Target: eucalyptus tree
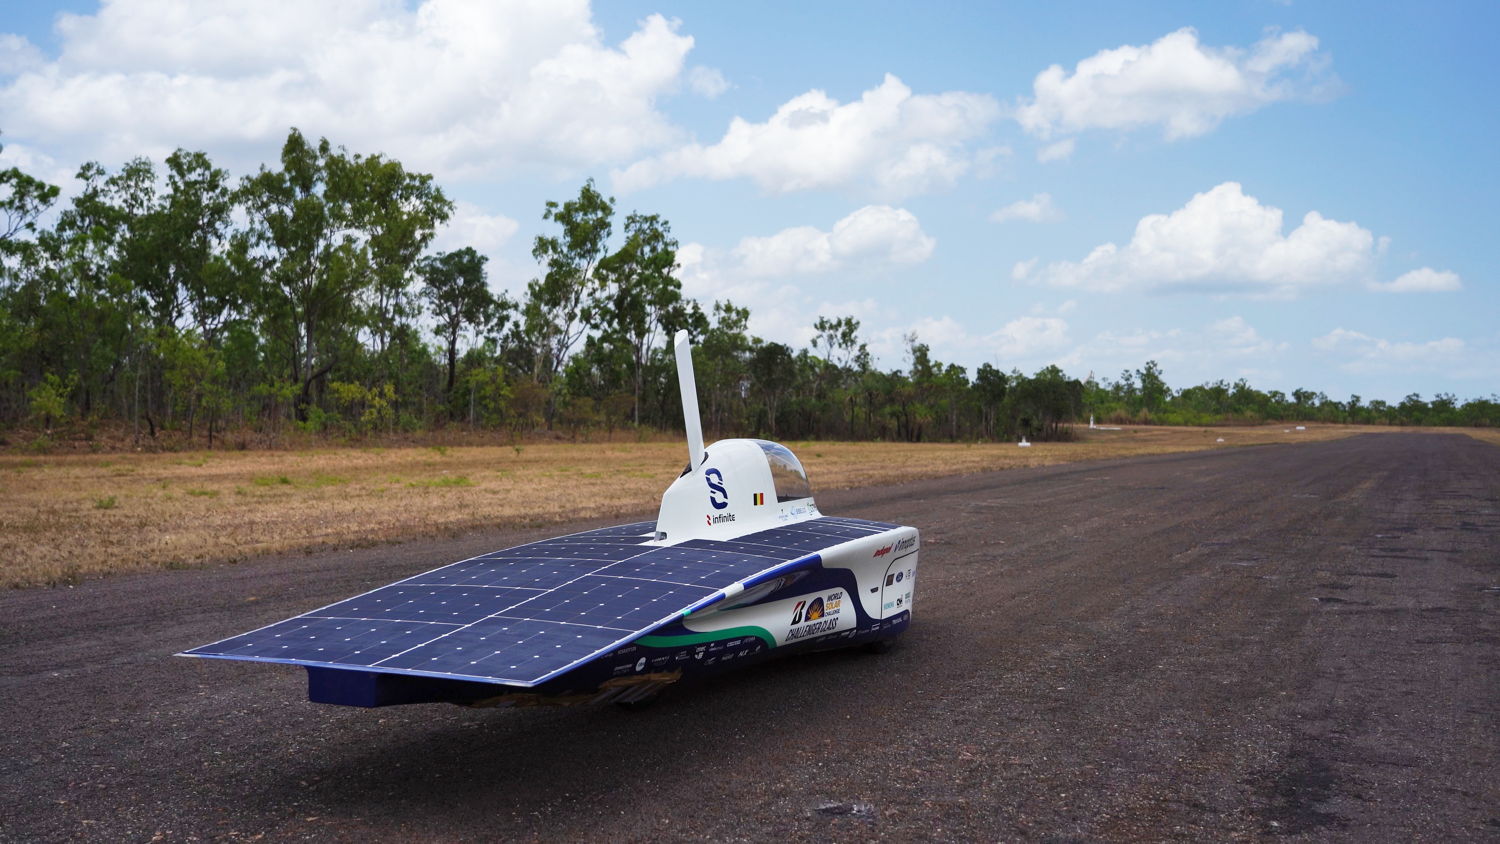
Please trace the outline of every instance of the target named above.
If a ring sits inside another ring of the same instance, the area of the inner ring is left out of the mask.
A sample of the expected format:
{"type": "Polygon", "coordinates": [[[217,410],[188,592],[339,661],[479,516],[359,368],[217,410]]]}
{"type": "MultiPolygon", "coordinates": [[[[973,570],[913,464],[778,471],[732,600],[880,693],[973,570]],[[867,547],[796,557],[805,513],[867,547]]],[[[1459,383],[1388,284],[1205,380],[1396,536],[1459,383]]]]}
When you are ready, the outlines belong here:
{"type": "Polygon", "coordinates": [[[641,422],[641,398],[648,365],[655,350],[661,347],[665,337],[682,328],[701,328],[704,322],[695,302],[683,299],[680,281],[675,277],[677,241],[671,236],[670,225],[658,215],[634,213],[628,216],[624,228],[626,243],[600,263],[601,283],[596,293],[594,312],[604,342],[624,350],[629,366],[633,400],[633,422],[641,422]]]}
{"type": "Polygon", "coordinates": [[[534,241],[532,255],[545,269],[541,278],[530,281],[522,312],[524,337],[532,353],[532,381],[549,384],[565,366],[574,348],[588,332],[594,319],[593,296],[599,284],[595,271],[608,253],[608,241],[613,229],[614,200],[599,193],[591,178],[582,187],[577,198],[563,203],[548,200],[542,219],[557,223],[560,231],[553,235],[538,235],[534,241]]]}
{"type": "Polygon", "coordinates": [[[712,432],[722,433],[740,423],[748,393],[749,373],[748,365],[752,345],[748,330],[749,309],[735,306],[731,301],[715,301],[712,321],[705,320],[705,325],[696,342],[694,370],[706,401],[706,422],[712,432]]]}
{"type": "Polygon", "coordinates": [[[427,175],[409,173],[383,156],[351,154],[322,138],[315,146],[294,128],[282,148],[279,170],[262,167],[258,174],[245,179],[238,194],[249,216],[248,253],[263,276],[256,303],[257,316],[299,392],[296,407],[298,420],[306,420],[315,387],[340,361],[340,356],[360,351],[359,331],[371,327],[379,338],[388,336],[392,291],[405,283],[422,249],[451,212],[451,204],[427,175]]]}
{"type": "Polygon", "coordinates": [[[777,342],[760,343],[753,350],[749,359],[749,372],[751,384],[761,396],[766,412],[767,428],[771,437],[777,437],[777,419],[781,401],[795,382],[794,358],[789,347],[777,342]]]}
{"type": "Polygon", "coordinates": [[[488,288],[485,266],[488,259],[470,246],[424,258],[419,262],[417,271],[423,282],[422,296],[428,304],[436,321],[434,332],[443,344],[447,364],[446,393],[451,394],[455,386],[459,342],[467,331],[498,334],[503,331],[515,304],[503,295],[497,298],[488,288]]]}
{"type": "Polygon", "coordinates": [[[56,201],[60,192],[59,187],[44,182],[29,175],[15,166],[0,171],[0,259],[4,258],[13,242],[35,232],[36,222],[56,201]]]}

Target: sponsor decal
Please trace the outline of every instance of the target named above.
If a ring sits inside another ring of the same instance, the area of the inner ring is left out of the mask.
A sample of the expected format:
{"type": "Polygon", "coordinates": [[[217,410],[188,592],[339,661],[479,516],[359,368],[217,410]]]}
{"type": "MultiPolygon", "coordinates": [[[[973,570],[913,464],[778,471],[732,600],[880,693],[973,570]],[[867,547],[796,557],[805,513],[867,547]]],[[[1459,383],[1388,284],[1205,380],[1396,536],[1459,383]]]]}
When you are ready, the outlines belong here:
{"type": "Polygon", "coordinates": [[[643,655],[643,657],[639,658],[635,664],[634,669],[637,673],[643,671],[646,665],[646,659],[643,655]]]}
{"type": "Polygon", "coordinates": [[[753,504],[756,506],[762,506],[765,502],[765,493],[755,493],[753,497],[753,504]]]}
{"type": "Polygon", "coordinates": [[[837,627],[838,619],[834,618],[827,618],[789,631],[786,638],[787,643],[806,637],[834,631],[837,627]]]}
{"type": "Polygon", "coordinates": [[[884,556],[892,551],[894,546],[892,545],[888,545],[874,552],[873,557],[878,558],[884,556]]]}
{"type": "Polygon", "coordinates": [[[899,609],[903,604],[903,597],[898,597],[896,601],[896,605],[899,609]]]}
{"type": "Polygon", "coordinates": [[[716,468],[709,468],[704,471],[704,476],[709,492],[709,503],[716,510],[721,510],[728,507],[728,494],[723,482],[722,472],[716,468]]]}
{"type": "Polygon", "coordinates": [[[806,615],[806,621],[815,621],[823,618],[825,614],[824,609],[824,602],[822,598],[815,598],[809,606],[806,615]]]}
{"type": "Polygon", "coordinates": [[[916,537],[909,537],[896,543],[894,550],[898,553],[901,553],[914,547],[917,541],[916,537]]]}
{"type": "Polygon", "coordinates": [[[885,581],[885,585],[888,587],[894,585],[894,574],[887,574],[885,581]]]}
{"type": "Polygon", "coordinates": [[[895,583],[902,583],[904,576],[904,572],[898,571],[895,575],[895,583]]]}
{"type": "Polygon", "coordinates": [[[711,526],[723,523],[736,521],[735,514],[731,513],[721,513],[717,514],[706,514],[706,525],[711,526]]]}
{"type": "Polygon", "coordinates": [[[798,602],[797,610],[793,616],[800,615],[800,621],[794,620],[783,641],[787,643],[823,634],[836,632],[839,627],[844,595],[843,591],[833,591],[824,596],[814,597],[808,604],[805,614],[801,612],[802,602],[798,602]]]}
{"type": "Polygon", "coordinates": [[[806,602],[804,601],[798,601],[795,607],[791,624],[793,626],[800,624],[803,618],[803,612],[806,602]]]}

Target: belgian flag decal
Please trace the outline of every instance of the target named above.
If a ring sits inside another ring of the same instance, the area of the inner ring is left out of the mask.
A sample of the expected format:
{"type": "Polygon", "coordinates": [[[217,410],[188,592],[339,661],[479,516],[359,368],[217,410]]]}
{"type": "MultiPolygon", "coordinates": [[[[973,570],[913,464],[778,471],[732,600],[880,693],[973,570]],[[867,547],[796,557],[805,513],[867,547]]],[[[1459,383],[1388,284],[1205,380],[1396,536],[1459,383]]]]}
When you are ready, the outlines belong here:
{"type": "Polygon", "coordinates": [[[753,496],[753,504],[756,506],[762,506],[765,502],[765,497],[764,493],[755,493],[753,496]]]}

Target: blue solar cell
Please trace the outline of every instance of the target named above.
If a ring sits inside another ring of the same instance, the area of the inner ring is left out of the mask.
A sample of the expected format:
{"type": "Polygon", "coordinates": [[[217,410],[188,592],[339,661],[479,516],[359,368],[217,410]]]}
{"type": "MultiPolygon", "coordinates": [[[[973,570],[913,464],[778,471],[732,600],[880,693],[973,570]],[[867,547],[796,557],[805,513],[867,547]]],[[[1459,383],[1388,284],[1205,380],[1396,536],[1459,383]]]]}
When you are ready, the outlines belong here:
{"type": "Polygon", "coordinates": [[[823,518],[758,532],[730,541],[695,540],[671,547],[645,545],[656,525],[647,522],[602,529],[515,547],[446,566],[262,629],[193,650],[188,654],[420,672],[530,686],[647,632],[728,586],[852,538],[888,530],[896,526],[860,520],[823,518]]]}
{"type": "Polygon", "coordinates": [[[512,587],[544,590],[554,588],[596,569],[605,563],[598,561],[565,561],[532,556],[505,559],[479,558],[413,577],[407,583],[436,584],[463,584],[492,587],[512,587]]]}
{"type": "Polygon", "coordinates": [[[843,517],[824,517],[814,522],[855,527],[861,527],[867,529],[872,533],[877,533],[895,529],[901,526],[895,524],[843,517]]]}
{"type": "Polygon", "coordinates": [[[759,545],[769,549],[774,549],[784,552],[792,552],[809,553],[836,544],[844,540],[793,531],[787,528],[775,528],[740,537],[736,540],[741,543],[759,545]]]}
{"type": "Polygon", "coordinates": [[[408,580],[326,607],[309,614],[313,617],[421,621],[466,624],[494,614],[508,606],[520,603],[543,592],[537,589],[494,588],[421,584],[408,580]]]}
{"type": "Polygon", "coordinates": [[[615,564],[600,570],[600,574],[670,582],[701,585],[717,588],[722,587],[782,562],[781,558],[746,554],[697,546],[692,548],[672,547],[655,549],[632,559],[615,564]]]}
{"type": "Polygon", "coordinates": [[[546,592],[501,613],[500,617],[558,622],[609,628],[629,633],[666,619],[714,592],[713,588],[617,577],[591,575],[579,579],[567,588],[546,592]]]}
{"type": "Polygon", "coordinates": [[[694,549],[707,552],[730,552],[748,558],[758,558],[767,562],[768,566],[785,561],[785,555],[762,544],[744,543],[734,539],[725,541],[693,539],[672,547],[679,549],[694,549]]]}
{"type": "Polygon", "coordinates": [[[609,648],[620,636],[619,631],[533,620],[493,619],[471,625],[381,662],[380,667],[525,683],[554,672],[599,650],[609,648]]]}
{"type": "Polygon", "coordinates": [[[857,525],[843,525],[821,520],[816,520],[788,526],[786,530],[845,541],[859,538],[884,531],[857,525]]]}
{"type": "Polygon", "coordinates": [[[606,527],[571,535],[573,537],[614,536],[636,537],[646,541],[654,536],[656,525],[655,521],[648,521],[616,526],[606,527]]]}
{"type": "Polygon", "coordinates": [[[211,654],[245,658],[346,664],[365,666],[438,637],[444,633],[460,629],[461,625],[412,622],[317,618],[302,616],[188,652],[198,654],[211,654]]]}

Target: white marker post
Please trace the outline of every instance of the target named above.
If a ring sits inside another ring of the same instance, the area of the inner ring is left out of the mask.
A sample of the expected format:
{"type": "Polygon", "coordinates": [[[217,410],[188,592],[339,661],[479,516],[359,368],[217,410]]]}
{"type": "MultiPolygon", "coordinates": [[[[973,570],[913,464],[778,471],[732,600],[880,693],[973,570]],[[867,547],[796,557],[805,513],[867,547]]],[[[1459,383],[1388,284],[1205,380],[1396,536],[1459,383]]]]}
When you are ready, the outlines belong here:
{"type": "Polygon", "coordinates": [[[679,330],[674,337],[676,363],[689,451],[689,469],[694,472],[702,462],[705,454],[689,337],[685,330],[679,330]]]}

